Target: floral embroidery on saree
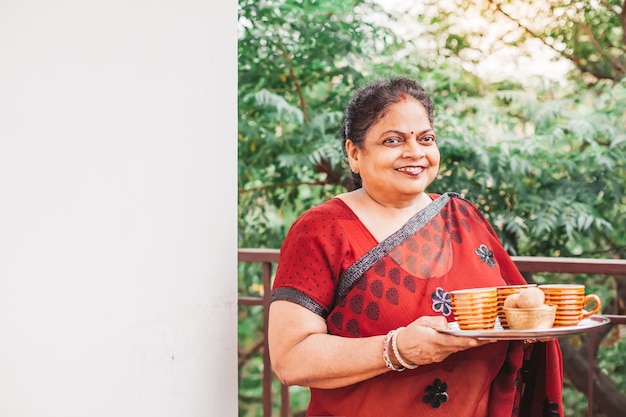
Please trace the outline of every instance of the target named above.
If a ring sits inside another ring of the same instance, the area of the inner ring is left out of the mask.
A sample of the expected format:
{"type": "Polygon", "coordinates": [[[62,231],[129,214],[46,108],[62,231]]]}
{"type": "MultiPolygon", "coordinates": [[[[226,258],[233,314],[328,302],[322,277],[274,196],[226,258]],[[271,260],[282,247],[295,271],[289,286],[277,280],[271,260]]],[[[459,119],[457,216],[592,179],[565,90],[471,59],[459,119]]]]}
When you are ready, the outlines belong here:
{"type": "Polygon", "coordinates": [[[490,250],[483,244],[477,249],[476,248],[476,252],[482,261],[488,265],[489,267],[493,267],[497,264],[496,263],[494,259],[494,255],[492,251],[490,250]]]}
{"type": "Polygon", "coordinates": [[[437,289],[431,294],[432,304],[432,308],[434,312],[440,313],[447,317],[452,313],[451,304],[451,298],[449,293],[445,291],[441,287],[437,287],[437,289]]]}
{"type": "Polygon", "coordinates": [[[443,382],[437,377],[433,382],[433,384],[429,385],[425,388],[425,394],[423,398],[423,402],[431,405],[432,408],[439,408],[441,405],[449,400],[449,397],[447,393],[447,383],[443,382]]]}

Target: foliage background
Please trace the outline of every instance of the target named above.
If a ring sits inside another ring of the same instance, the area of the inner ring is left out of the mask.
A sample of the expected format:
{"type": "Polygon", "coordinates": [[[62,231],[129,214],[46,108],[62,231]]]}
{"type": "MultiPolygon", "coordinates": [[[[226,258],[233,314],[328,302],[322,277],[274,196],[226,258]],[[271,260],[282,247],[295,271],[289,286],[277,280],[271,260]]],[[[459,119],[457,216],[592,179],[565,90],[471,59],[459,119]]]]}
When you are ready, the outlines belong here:
{"type": "MultiPolygon", "coordinates": [[[[239,247],[278,249],[289,226],[303,210],[350,188],[337,134],[343,107],[353,90],[368,80],[400,74],[415,77],[432,93],[435,102],[436,124],[442,157],[441,171],[430,192],[459,191],[479,206],[498,231],[505,246],[513,255],[624,258],[626,249],[625,167],[626,153],[625,3],[614,0],[600,2],[540,1],[439,1],[379,3],[359,0],[239,0],[239,247]],[[555,62],[551,69],[568,69],[559,76],[538,67],[547,55],[555,62]]],[[[259,309],[240,308],[239,328],[240,360],[240,416],[260,416],[260,339],[262,331],[259,309]]],[[[617,329],[601,339],[598,375],[609,380],[611,399],[601,401],[597,416],[611,416],[626,405],[624,341],[617,329]]],[[[623,277],[557,276],[543,275],[528,278],[539,282],[570,281],[582,282],[602,295],[608,313],[623,314],[623,277]]],[[[565,396],[567,415],[586,415],[586,403],[574,375],[569,375],[565,396]]],[[[260,295],[260,270],[252,265],[240,265],[239,281],[240,295],[260,295]]],[[[581,358],[589,347],[586,338],[572,338],[562,342],[581,358]]],[[[292,408],[297,412],[306,406],[307,389],[293,387],[292,408]]]]}

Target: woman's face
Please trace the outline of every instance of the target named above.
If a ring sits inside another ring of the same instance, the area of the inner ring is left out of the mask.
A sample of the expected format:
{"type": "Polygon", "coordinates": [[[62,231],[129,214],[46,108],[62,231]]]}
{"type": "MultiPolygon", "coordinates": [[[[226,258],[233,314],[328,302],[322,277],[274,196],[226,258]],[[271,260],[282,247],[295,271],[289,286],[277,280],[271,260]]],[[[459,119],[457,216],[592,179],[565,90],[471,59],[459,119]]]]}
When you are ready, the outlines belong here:
{"type": "Polygon", "coordinates": [[[436,136],[423,105],[416,100],[409,97],[390,106],[366,134],[362,149],[355,146],[349,139],[346,143],[348,157],[352,170],[360,174],[364,190],[373,198],[381,204],[399,206],[410,204],[420,197],[427,187],[437,176],[439,167],[440,155],[436,140],[436,136]]]}

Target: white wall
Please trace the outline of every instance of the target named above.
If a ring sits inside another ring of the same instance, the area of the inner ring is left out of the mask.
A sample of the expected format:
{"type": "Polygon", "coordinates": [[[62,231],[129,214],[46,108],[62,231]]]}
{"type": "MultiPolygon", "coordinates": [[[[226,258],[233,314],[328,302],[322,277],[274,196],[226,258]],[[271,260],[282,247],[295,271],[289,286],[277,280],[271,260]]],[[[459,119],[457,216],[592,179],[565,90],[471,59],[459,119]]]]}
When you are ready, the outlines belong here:
{"type": "Polygon", "coordinates": [[[236,1],[214,0],[1,0],[0,5],[0,417],[235,416],[237,411],[236,337],[236,81],[236,1]]]}

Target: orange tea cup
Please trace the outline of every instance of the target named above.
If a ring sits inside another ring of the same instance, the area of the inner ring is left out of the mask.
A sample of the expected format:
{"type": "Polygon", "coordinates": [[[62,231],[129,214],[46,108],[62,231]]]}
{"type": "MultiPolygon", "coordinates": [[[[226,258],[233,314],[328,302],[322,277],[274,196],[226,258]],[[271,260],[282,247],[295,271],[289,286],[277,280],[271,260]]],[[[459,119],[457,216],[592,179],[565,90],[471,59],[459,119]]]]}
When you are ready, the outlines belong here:
{"type": "Polygon", "coordinates": [[[451,298],[452,310],[458,325],[461,330],[493,330],[495,326],[498,309],[497,291],[495,287],[489,287],[487,288],[479,288],[451,291],[450,294],[451,298]]]}
{"type": "Polygon", "coordinates": [[[545,304],[550,305],[557,305],[557,310],[553,327],[575,326],[582,320],[596,314],[600,311],[602,304],[600,297],[595,294],[591,294],[585,295],[585,286],[578,284],[547,284],[538,286],[545,293],[545,304]],[[590,310],[583,309],[593,301],[594,305],[590,310]]]}

